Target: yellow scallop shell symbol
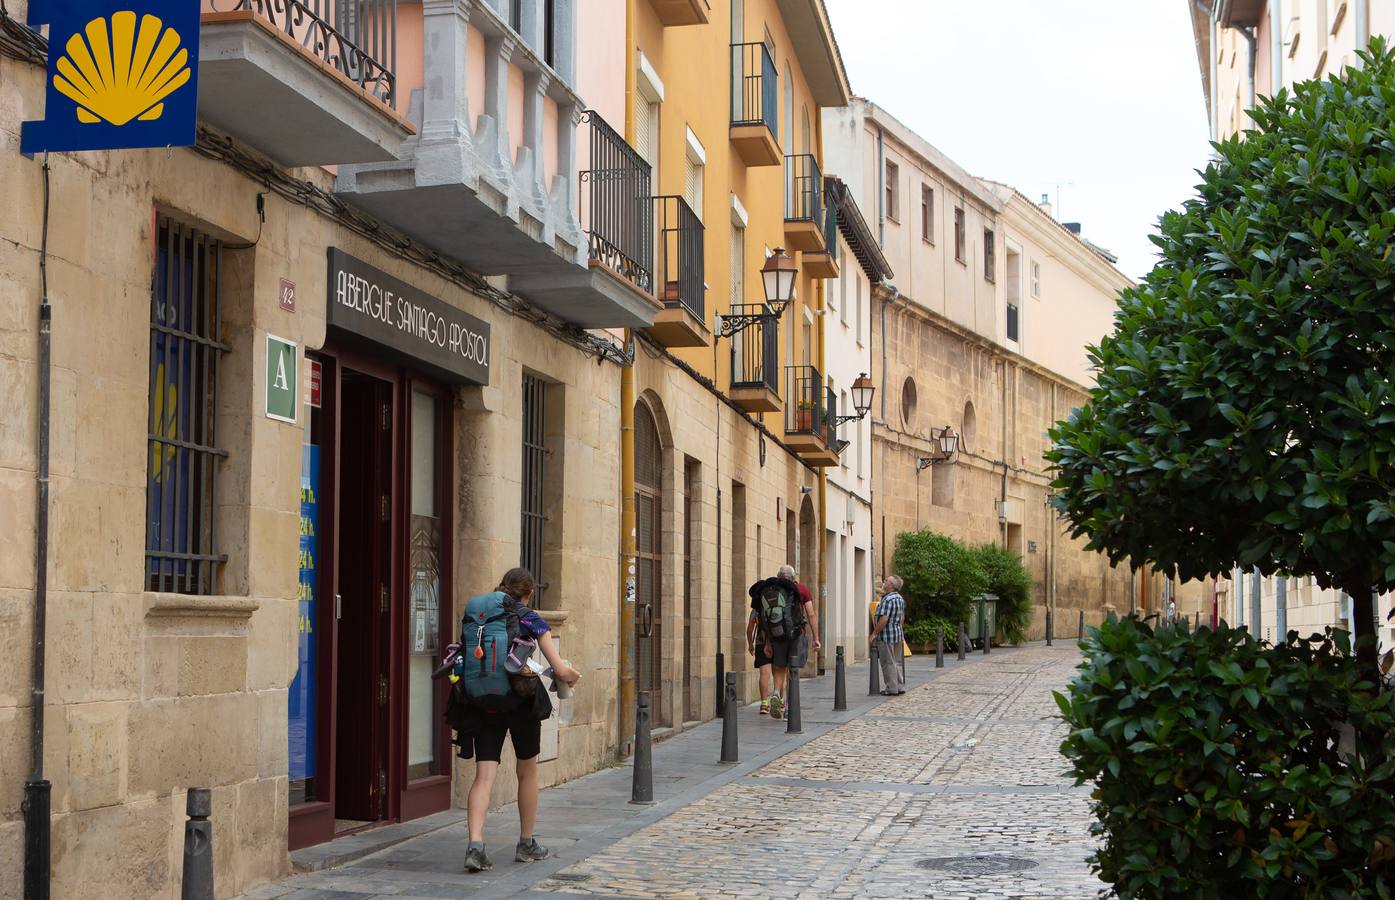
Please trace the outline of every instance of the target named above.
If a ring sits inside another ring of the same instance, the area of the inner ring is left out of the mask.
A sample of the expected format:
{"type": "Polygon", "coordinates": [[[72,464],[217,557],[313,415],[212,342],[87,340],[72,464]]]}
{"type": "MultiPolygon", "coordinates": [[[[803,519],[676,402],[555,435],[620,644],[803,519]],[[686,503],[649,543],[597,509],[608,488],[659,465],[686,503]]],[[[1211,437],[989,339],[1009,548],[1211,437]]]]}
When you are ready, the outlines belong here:
{"type": "Polygon", "coordinates": [[[158,119],[164,110],[162,100],[189,81],[188,50],[180,48],[181,38],[173,29],[165,28],[161,19],[152,15],[139,16],[133,11],[118,11],[111,16],[110,23],[104,18],[96,18],[87,23],[83,32],[72,34],[65,46],[66,54],[56,62],[55,88],[77,104],[76,114],[79,121],[90,124],[102,121],[121,127],[132,120],[149,121],[158,119]]]}

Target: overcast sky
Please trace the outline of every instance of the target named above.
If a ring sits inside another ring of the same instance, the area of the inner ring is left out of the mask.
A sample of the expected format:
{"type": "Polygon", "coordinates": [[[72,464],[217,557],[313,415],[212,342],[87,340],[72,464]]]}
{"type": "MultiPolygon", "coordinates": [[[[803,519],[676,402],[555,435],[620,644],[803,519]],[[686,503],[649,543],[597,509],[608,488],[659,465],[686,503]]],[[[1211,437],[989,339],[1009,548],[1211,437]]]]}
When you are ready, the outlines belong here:
{"type": "Polygon", "coordinates": [[[1136,278],[1153,267],[1153,245],[1147,240],[1160,214],[1189,196],[1209,155],[1206,115],[1191,27],[1182,0],[826,0],[854,92],[882,106],[973,174],[1009,183],[1034,200],[1050,193],[1062,221],[1081,221],[1084,236],[1116,253],[1124,273],[1136,278]]]}

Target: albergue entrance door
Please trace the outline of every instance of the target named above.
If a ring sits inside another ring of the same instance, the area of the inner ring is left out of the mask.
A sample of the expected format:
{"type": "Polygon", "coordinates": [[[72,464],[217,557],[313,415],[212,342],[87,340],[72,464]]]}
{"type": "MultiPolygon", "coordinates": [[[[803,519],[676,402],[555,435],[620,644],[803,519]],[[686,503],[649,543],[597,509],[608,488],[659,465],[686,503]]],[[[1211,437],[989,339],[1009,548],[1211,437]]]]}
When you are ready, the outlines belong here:
{"type": "Polygon", "coordinates": [[[387,817],[391,613],[393,606],[393,460],[394,384],[347,368],[341,374],[339,410],[339,498],[337,524],[338,562],[336,580],[338,597],[335,747],[335,808],[336,832],[387,817]]]}

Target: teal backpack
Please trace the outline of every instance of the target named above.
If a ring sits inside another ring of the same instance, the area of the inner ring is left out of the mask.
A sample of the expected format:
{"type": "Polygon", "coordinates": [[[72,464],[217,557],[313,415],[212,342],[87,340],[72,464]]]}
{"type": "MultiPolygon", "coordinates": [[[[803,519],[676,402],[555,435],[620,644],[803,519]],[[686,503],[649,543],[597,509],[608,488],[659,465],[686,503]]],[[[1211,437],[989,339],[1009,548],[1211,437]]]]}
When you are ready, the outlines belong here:
{"type": "Polygon", "coordinates": [[[463,617],[460,643],[459,688],[467,704],[488,712],[502,712],[517,708],[518,700],[505,664],[513,641],[518,635],[519,617],[515,602],[503,592],[494,592],[468,600],[463,617]]]}

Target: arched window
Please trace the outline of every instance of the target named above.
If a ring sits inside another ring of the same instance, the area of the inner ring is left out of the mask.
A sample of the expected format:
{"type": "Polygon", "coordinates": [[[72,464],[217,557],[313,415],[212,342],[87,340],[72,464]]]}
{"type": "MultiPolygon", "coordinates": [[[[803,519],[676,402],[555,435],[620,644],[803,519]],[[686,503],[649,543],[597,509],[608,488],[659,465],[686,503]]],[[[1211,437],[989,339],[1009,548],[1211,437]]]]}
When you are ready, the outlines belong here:
{"type": "Polygon", "coordinates": [[[637,655],[636,683],[639,689],[650,691],[653,699],[653,717],[656,724],[668,722],[668,711],[662,699],[662,599],[660,593],[662,578],[662,450],[657,423],[647,403],[639,402],[635,408],[635,430],[634,445],[636,527],[636,646],[642,648],[646,640],[643,636],[643,612],[647,606],[652,612],[652,630],[647,642],[647,652],[637,655]]]}

